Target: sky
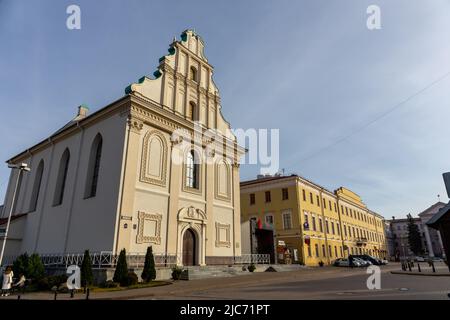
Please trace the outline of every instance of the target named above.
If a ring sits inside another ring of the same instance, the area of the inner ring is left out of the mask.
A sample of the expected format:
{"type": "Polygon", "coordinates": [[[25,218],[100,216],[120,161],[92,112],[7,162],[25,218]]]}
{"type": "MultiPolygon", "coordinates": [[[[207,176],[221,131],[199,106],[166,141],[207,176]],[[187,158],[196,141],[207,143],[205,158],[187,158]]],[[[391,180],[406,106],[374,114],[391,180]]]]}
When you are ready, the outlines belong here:
{"type": "MultiPolygon", "coordinates": [[[[450,70],[450,0],[399,0],[379,1],[374,0],[244,1],[147,1],[141,0],[53,1],[0,0],[0,109],[2,121],[0,128],[0,159],[6,160],[43,139],[73,118],[79,105],[87,103],[92,113],[123,96],[125,87],[156,70],[159,57],[165,54],[172,39],[186,29],[193,28],[206,41],[205,54],[215,69],[214,80],[220,91],[223,115],[235,128],[280,129],[280,166],[286,174],[299,174],[331,190],[344,186],[359,194],[369,208],[388,218],[417,214],[439,200],[448,202],[441,174],[450,170],[448,139],[450,135],[450,76],[444,77],[450,70]],[[73,3],[81,8],[81,30],[68,30],[66,8],[73,3]],[[369,16],[366,11],[369,4],[380,7],[381,29],[369,30],[366,23],[369,16]]],[[[4,198],[10,172],[5,162],[0,168],[0,199],[4,198]]],[[[254,179],[260,170],[259,165],[241,165],[241,180],[254,179]]]]}

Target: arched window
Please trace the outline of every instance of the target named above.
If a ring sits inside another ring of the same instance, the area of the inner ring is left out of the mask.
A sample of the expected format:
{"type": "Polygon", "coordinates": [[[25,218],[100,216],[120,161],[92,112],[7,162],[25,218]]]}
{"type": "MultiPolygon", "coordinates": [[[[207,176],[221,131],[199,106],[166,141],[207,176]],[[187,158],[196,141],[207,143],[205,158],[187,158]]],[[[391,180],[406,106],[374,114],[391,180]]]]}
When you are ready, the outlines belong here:
{"type": "Polygon", "coordinates": [[[44,162],[45,161],[41,160],[37,168],[35,175],[30,204],[29,211],[32,212],[36,210],[39,197],[40,190],[42,178],[44,167],[44,162]]]}
{"type": "Polygon", "coordinates": [[[187,112],[187,118],[193,121],[197,121],[198,119],[198,112],[197,107],[195,103],[191,101],[189,104],[187,112]]]}
{"type": "Polygon", "coordinates": [[[85,196],[86,198],[95,197],[97,188],[99,172],[101,159],[102,149],[102,137],[99,133],[95,138],[92,144],[90,154],[86,183],[85,196]]]}
{"type": "Polygon", "coordinates": [[[54,197],[53,205],[56,206],[62,204],[64,195],[66,181],[69,164],[70,158],[70,153],[68,149],[66,149],[63,154],[61,158],[58,173],[54,197]]]}
{"type": "Polygon", "coordinates": [[[197,78],[197,69],[193,66],[191,66],[190,69],[190,79],[196,82],[198,81],[197,78]]]}
{"type": "Polygon", "coordinates": [[[186,186],[190,188],[200,189],[199,188],[199,163],[198,158],[194,150],[192,150],[187,154],[185,166],[186,166],[186,186]]]}
{"type": "Polygon", "coordinates": [[[216,197],[223,200],[229,200],[231,193],[230,194],[231,186],[231,172],[230,167],[226,161],[223,159],[218,161],[216,165],[216,184],[215,182],[216,190],[216,197]]]}

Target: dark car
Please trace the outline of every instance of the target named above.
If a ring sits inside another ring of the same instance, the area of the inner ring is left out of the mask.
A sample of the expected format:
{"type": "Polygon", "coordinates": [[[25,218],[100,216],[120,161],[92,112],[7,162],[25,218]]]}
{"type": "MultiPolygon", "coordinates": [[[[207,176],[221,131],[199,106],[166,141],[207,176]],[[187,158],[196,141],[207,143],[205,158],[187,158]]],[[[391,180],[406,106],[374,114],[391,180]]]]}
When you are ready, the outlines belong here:
{"type": "Polygon", "coordinates": [[[383,264],[382,261],[376,258],[369,255],[355,255],[353,256],[362,259],[366,261],[370,261],[373,265],[381,265],[383,264]]]}

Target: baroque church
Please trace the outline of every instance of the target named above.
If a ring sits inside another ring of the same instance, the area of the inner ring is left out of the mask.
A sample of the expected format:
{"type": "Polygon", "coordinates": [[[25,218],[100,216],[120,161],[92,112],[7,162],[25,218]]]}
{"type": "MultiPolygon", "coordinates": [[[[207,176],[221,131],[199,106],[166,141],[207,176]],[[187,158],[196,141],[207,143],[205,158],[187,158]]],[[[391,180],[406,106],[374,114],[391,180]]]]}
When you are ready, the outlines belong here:
{"type": "MultiPolygon", "coordinates": [[[[87,107],[80,106],[76,117],[55,133],[9,160],[9,164],[27,163],[31,168],[31,172],[23,174],[19,182],[6,255],[15,256],[25,252],[46,255],[62,255],[80,253],[87,249],[93,252],[110,252],[115,255],[123,248],[130,254],[144,254],[148,246],[152,246],[155,254],[176,257],[178,265],[232,264],[234,258],[241,255],[240,236],[239,161],[245,151],[230,130],[230,125],[222,116],[219,92],[213,80],[213,68],[205,57],[203,40],[192,30],[185,30],[180,39],[171,43],[167,54],[159,59],[159,65],[153,77],[143,77],[125,89],[125,96],[90,115],[87,107]],[[175,153],[183,161],[175,161],[175,153]]],[[[12,170],[6,195],[3,219],[9,213],[18,170],[12,170]]]]}

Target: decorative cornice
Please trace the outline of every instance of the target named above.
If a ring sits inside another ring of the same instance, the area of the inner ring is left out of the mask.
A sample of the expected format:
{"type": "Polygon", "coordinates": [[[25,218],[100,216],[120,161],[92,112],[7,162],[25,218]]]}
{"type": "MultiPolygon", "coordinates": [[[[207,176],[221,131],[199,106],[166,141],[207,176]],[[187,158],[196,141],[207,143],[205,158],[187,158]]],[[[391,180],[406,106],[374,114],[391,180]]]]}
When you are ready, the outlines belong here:
{"type": "Polygon", "coordinates": [[[140,134],[140,133],[143,128],[143,121],[140,119],[131,115],[130,115],[127,120],[127,123],[129,127],[130,131],[135,133],[140,134]]]}

